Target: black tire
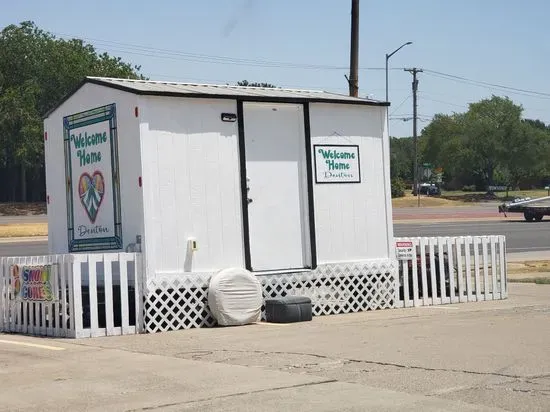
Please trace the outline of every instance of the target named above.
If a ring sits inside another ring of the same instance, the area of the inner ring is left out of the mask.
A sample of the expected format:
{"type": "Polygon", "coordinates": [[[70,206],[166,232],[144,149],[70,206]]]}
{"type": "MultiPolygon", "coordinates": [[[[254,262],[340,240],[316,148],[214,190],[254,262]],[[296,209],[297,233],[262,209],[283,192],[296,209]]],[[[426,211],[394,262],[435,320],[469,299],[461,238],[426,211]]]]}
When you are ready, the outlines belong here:
{"type": "Polygon", "coordinates": [[[536,218],[532,212],[524,212],[524,217],[526,221],[531,222],[536,218]]]}
{"type": "Polygon", "coordinates": [[[540,214],[537,214],[534,219],[536,220],[534,221],[541,221],[543,219],[544,215],[540,214]]]}

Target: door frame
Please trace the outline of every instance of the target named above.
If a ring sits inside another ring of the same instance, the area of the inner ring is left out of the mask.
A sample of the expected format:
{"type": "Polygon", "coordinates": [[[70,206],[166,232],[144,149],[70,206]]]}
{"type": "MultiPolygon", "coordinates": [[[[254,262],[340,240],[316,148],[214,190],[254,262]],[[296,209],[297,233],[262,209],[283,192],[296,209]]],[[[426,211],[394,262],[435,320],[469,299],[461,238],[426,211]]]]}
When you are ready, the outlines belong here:
{"type": "MultiPolygon", "coordinates": [[[[309,103],[301,101],[286,101],[284,102],[260,100],[245,98],[247,99],[237,99],[238,142],[239,149],[241,192],[242,218],[244,253],[245,266],[247,270],[254,272],[252,267],[250,240],[247,185],[245,130],[244,103],[271,103],[275,104],[286,103],[290,104],[301,105],[303,110],[305,155],[306,165],[306,178],[308,209],[309,243],[310,255],[311,259],[309,267],[305,267],[306,270],[314,270],[317,266],[316,237],[314,207],[312,165],[311,140],[310,119],[309,103]]],[[[287,269],[292,272],[301,271],[298,269],[287,269]]],[[[288,271],[284,269],[279,269],[274,271],[288,271]]],[[[254,273],[260,273],[265,271],[257,271],[254,273]]]]}

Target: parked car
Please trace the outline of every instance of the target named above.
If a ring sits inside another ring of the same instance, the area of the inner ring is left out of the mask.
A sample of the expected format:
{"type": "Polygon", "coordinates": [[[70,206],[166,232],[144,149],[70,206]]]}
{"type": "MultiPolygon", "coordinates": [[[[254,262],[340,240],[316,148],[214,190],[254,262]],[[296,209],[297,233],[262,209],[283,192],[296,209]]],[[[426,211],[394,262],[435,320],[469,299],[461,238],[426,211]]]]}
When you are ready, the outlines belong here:
{"type": "MultiPolygon", "coordinates": [[[[440,189],[437,185],[433,184],[424,183],[419,186],[419,191],[421,195],[432,196],[437,196],[441,195],[441,193],[440,189]]],[[[413,195],[416,195],[416,192],[413,187],[413,195]]]]}

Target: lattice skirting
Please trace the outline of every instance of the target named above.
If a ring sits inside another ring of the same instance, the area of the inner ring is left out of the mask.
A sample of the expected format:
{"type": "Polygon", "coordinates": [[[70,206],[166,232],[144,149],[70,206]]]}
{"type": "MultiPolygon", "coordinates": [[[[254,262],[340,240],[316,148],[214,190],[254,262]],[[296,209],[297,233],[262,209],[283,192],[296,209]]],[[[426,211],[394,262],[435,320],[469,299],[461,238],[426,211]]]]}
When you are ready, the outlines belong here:
{"type": "MultiPolygon", "coordinates": [[[[390,260],[378,260],[365,262],[322,265],[313,271],[296,273],[261,275],[257,276],[262,284],[264,298],[282,297],[288,295],[299,295],[311,297],[314,315],[325,315],[391,308],[395,307],[397,294],[396,285],[397,263],[390,260]]],[[[198,327],[209,327],[217,324],[211,314],[207,303],[208,286],[212,273],[190,273],[185,275],[156,277],[147,281],[147,292],[145,302],[145,330],[150,333],[198,327]]]]}

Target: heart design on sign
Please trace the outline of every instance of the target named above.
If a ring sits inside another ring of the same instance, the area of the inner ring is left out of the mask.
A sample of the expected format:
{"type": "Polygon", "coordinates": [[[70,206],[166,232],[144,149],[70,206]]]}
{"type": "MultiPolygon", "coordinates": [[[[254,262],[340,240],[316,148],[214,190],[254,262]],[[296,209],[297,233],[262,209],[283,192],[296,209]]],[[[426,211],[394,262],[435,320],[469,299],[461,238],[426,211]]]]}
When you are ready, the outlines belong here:
{"type": "Polygon", "coordinates": [[[96,171],[91,175],[85,172],[80,176],[79,183],[79,194],[81,202],[92,224],[95,223],[98,213],[98,212],[103,200],[105,191],[104,178],[101,172],[96,171]]]}

